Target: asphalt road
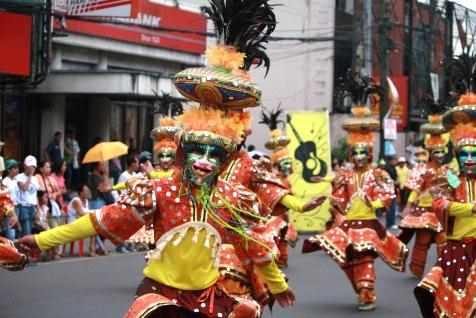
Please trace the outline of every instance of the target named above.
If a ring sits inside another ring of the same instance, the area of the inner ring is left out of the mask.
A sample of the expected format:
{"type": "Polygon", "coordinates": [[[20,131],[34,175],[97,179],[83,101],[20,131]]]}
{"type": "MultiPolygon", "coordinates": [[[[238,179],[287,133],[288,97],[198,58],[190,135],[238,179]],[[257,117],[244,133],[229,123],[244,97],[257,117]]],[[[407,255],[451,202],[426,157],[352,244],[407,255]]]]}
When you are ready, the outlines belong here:
{"type": "MultiPolygon", "coordinates": [[[[96,318],[117,318],[122,316],[130,303],[136,287],[141,279],[141,271],[144,261],[142,254],[128,254],[93,258],[75,258],[29,267],[24,271],[15,273],[4,271],[0,271],[0,318],[44,317],[53,318],[65,317],[96,318]]],[[[407,273],[394,272],[379,260],[377,262],[378,309],[370,313],[360,313],[355,308],[356,298],[345,276],[327,255],[321,252],[305,255],[300,255],[301,243],[293,252],[287,272],[290,278],[291,284],[297,295],[297,303],[293,308],[285,310],[275,307],[271,316],[268,309],[264,317],[295,318],[368,317],[403,318],[420,317],[413,295],[413,289],[417,282],[407,273]]]]}

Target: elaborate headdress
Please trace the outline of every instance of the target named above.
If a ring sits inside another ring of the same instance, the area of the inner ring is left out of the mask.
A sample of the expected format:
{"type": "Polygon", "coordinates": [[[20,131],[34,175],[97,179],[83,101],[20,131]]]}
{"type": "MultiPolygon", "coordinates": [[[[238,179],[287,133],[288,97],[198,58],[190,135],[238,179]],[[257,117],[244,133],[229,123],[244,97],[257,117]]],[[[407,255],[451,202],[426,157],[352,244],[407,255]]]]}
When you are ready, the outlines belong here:
{"type": "Polygon", "coordinates": [[[349,70],[347,73],[346,79],[341,82],[340,89],[343,90],[346,95],[351,97],[353,102],[352,112],[353,116],[344,121],[343,128],[348,132],[347,143],[352,146],[355,145],[364,145],[370,147],[373,145],[373,132],[379,130],[379,122],[376,118],[372,117],[370,109],[366,106],[369,95],[378,93],[379,87],[375,85],[371,78],[367,77],[363,77],[358,74],[354,73],[349,70]]]}
{"type": "Polygon", "coordinates": [[[460,148],[467,145],[476,145],[476,94],[472,93],[468,93],[460,97],[458,105],[453,108],[444,114],[443,119],[443,124],[450,132],[451,140],[456,148],[460,148]]]}
{"type": "Polygon", "coordinates": [[[459,98],[458,105],[445,113],[443,117],[443,124],[446,129],[450,131],[451,140],[456,148],[460,148],[467,145],[476,145],[476,94],[474,93],[476,86],[476,61],[474,56],[470,56],[466,54],[462,54],[458,58],[451,61],[448,67],[450,72],[452,83],[455,86],[466,89],[466,93],[459,98]]]}
{"type": "Polygon", "coordinates": [[[270,138],[265,144],[266,149],[271,150],[271,160],[273,164],[274,164],[285,158],[290,158],[290,155],[287,146],[290,142],[290,138],[285,135],[283,131],[278,128],[279,123],[284,123],[279,118],[283,111],[278,107],[275,111],[271,111],[267,114],[263,109],[262,114],[262,119],[260,123],[267,125],[270,130],[270,138]]]}
{"type": "Polygon", "coordinates": [[[347,143],[352,146],[360,145],[364,145],[371,148],[373,147],[373,133],[379,129],[380,125],[378,120],[372,116],[369,108],[365,106],[354,106],[352,109],[353,116],[344,121],[343,127],[348,133],[347,139],[347,143]]]}
{"type": "Polygon", "coordinates": [[[183,140],[207,142],[225,146],[227,150],[232,151],[239,145],[250,129],[250,115],[243,111],[247,108],[256,106],[260,103],[261,91],[250,78],[248,71],[252,64],[264,65],[268,70],[270,63],[264,45],[275,28],[276,24],[276,19],[268,0],[210,0],[210,7],[203,9],[208,17],[214,22],[218,45],[207,50],[208,66],[200,68],[190,68],[176,74],[174,80],[176,87],[181,94],[189,99],[200,103],[200,106],[185,112],[179,119],[184,129],[183,140]]]}
{"type": "Polygon", "coordinates": [[[181,129],[177,126],[177,122],[172,118],[168,117],[160,118],[160,126],[152,130],[151,135],[155,143],[154,145],[154,149],[157,153],[161,151],[176,151],[178,138],[181,129]]]}
{"type": "Polygon", "coordinates": [[[197,142],[217,145],[222,147],[229,152],[233,152],[241,142],[244,135],[248,131],[251,124],[251,117],[249,112],[226,112],[217,108],[193,107],[183,113],[178,119],[184,131],[182,140],[186,142],[197,142]]]}
{"type": "Polygon", "coordinates": [[[448,145],[449,140],[447,132],[442,122],[442,115],[435,114],[428,116],[428,122],[424,124],[420,127],[420,131],[425,135],[424,140],[425,148],[429,150],[444,148],[448,145]]]}

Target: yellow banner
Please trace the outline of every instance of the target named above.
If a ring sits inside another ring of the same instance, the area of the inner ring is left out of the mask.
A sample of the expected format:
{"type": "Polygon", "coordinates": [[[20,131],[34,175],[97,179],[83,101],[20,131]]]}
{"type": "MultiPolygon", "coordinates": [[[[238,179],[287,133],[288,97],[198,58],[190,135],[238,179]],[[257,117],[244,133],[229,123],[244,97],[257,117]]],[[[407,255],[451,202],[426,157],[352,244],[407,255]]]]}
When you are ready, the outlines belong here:
{"type": "MultiPolygon", "coordinates": [[[[290,153],[294,159],[293,166],[294,170],[293,174],[289,177],[293,194],[307,201],[319,195],[326,195],[330,194],[331,188],[329,181],[322,181],[322,179],[332,174],[331,167],[331,151],[329,129],[329,113],[326,111],[322,112],[294,112],[289,114],[287,122],[287,135],[291,138],[291,142],[289,146],[290,153]]],[[[325,230],[326,222],[330,219],[329,204],[327,200],[323,205],[316,209],[306,213],[302,213],[291,211],[291,218],[299,232],[313,232],[325,230]]]]}

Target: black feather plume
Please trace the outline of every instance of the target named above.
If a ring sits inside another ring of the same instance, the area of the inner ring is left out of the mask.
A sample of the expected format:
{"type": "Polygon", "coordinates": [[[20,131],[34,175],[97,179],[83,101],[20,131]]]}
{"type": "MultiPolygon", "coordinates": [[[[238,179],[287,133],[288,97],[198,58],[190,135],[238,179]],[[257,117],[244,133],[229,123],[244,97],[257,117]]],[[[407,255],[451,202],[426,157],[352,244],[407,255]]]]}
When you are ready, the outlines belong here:
{"type": "Polygon", "coordinates": [[[203,12],[212,20],[215,26],[215,30],[219,44],[229,45],[234,47],[239,51],[246,54],[245,60],[243,68],[248,71],[255,62],[259,66],[264,65],[267,75],[270,65],[270,60],[265,51],[266,49],[265,45],[276,26],[276,17],[273,11],[273,6],[269,5],[269,0],[209,0],[211,6],[203,8],[203,12]]]}
{"type": "Polygon", "coordinates": [[[279,124],[284,122],[281,120],[279,118],[283,112],[279,105],[273,112],[273,110],[268,112],[268,113],[264,110],[262,110],[262,118],[260,122],[258,123],[267,125],[269,127],[270,131],[277,129],[279,124]]]}
{"type": "Polygon", "coordinates": [[[423,115],[440,115],[444,113],[448,110],[451,109],[451,100],[444,101],[440,100],[439,99],[436,103],[431,95],[427,95],[429,96],[424,96],[419,102],[420,107],[423,112],[423,115]]]}
{"type": "Polygon", "coordinates": [[[372,78],[365,76],[361,76],[360,74],[353,72],[349,69],[347,72],[345,79],[340,78],[339,85],[338,89],[344,92],[345,96],[350,96],[352,100],[355,105],[365,105],[367,102],[369,96],[375,94],[382,95],[382,88],[374,82],[372,78]]]}
{"type": "Polygon", "coordinates": [[[465,53],[460,55],[456,58],[453,58],[446,63],[446,67],[448,72],[449,77],[449,81],[452,87],[453,91],[459,94],[463,94],[467,92],[476,92],[476,55],[470,55],[465,53]]]}
{"type": "Polygon", "coordinates": [[[181,98],[174,97],[169,94],[163,92],[161,97],[155,90],[153,92],[158,102],[154,112],[162,115],[167,116],[175,117],[181,115],[183,112],[183,103],[185,100],[181,98]]]}

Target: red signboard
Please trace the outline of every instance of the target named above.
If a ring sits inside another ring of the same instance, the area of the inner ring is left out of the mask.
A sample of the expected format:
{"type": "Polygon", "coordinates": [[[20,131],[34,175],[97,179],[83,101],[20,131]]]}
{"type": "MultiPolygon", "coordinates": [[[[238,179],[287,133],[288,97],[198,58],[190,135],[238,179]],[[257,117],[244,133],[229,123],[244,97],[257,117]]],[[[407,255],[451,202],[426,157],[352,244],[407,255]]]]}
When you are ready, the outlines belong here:
{"type": "Polygon", "coordinates": [[[0,74],[4,74],[29,77],[31,73],[31,45],[32,23],[32,16],[6,12],[0,12],[0,74]]]}
{"type": "Polygon", "coordinates": [[[70,32],[84,34],[126,42],[130,42],[155,47],[166,48],[174,50],[196,54],[203,54],[206,48],[206,20],[201,14],[184,10],[174,7],[153,3],[147,0],[138,0],[137,9],[138,7],[137,17],[129,19],[113,18],[112,23],[85,21],[74,19],[67,19],[66,30],[70,32]],[[114,24],[113,21],[125,23],[131,23],[139,25],[127,25],[114,24]],[[189,32],[172,32],[171,30],[185,30],[189,32]],[[147,27],[142,27],[138,24],[146,25],[147,27]]]}

